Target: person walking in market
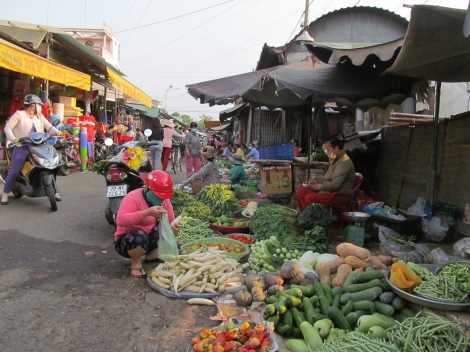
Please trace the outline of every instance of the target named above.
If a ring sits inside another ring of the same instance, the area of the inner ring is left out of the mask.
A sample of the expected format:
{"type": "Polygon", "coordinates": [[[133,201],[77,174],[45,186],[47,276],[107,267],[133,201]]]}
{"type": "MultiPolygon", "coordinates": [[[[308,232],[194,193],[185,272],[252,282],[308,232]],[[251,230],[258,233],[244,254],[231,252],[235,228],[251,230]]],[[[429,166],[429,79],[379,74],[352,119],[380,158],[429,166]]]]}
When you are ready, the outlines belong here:
{"type": "Polygon", "coordinates": [[[160,235],[158,225],[163,214],[167,214],[172,229],[175,235],[179,232],[179,225],[175,220],[173,208],[170,199],[173,195],[173,185],[171,177],[166,173],[160,170],[156,170],[149,173],[145,180],[146,187],[129,192],[123,199],[120,205],[116,219],[117,228],[114,237],[115,249],[121,256],[131,259],[131,264],[130,271],[132,276],[139,278],[146,278],[146,273],[142,267],[141,257],[145,255],[144,260],[148,262],[157,261],[158,245],[158,240],[160,235]]]}
{"type": "Polygon", "coordinates": [[[157,170],[161,163],[163,148],[164,130],[159,119],[154,119],[150,129],[153,133],[148,137],[149,145],[150,143],[149,149],[151,156],[151,164],[153,170],[157,170]]]}
{"type": "Polygon", "coordinates": [[[140,128],[136,128],[136,132],[134,138],[135,141],[140,142],[145,142],[145,136],[143,134],[141,129],[140,128]]]}
{"type": "Polygon", "coordinates": [[[162,162],[162,171],[166,171],[168,164],[169,159],[171,152],[173,142],[172,141],[173,137],[184,139],[185,137],[174,130],[175,124],[174,126],[174,121],[171,119],[166,122],[163,129],[164,131],[163,143],[162,162]]]}
{"type": "Polygon", "coordinates": [[[306,186],[300,186],[297,191],[298,206],[300,211],[303,211],[309,204],[316,203],[322,204],[325,208],[329,206],[331,196],[331,192],[344,192],[354,189],[355,181],[355,170],[354,165],[344,150],[345,135],[341,134],[330,136],[323,146],[325,152],[330,158],[330,165],[323,179],[323,183],[318,183],[315,179],[311,179],[306,186]]]}
{"type": "Polygon", "coordinates": [[[219,171],[217,167],[214,163],[215,154],[216,152],[214,147],[208,146],[201,154],[206,161],[203,167],[197,172],[191,175],[181,185],[180,189],[183,190],[185,185],[190,184],[192,188],[193,194],[195,197],[203,187],[210,184],[219,183],[221,177],[219,171]]]}
{"type": "Polygon", "coordinates": [[[194,168],[194,173],[197,173],[201,168],[201,159],[200,155],[201,141],[200,137],[197,132],[197,122],[190,122],[190,131],[186,134],[184,139],[185,149],[185,154],[186,174],[187,178],[192,173],[194,168]]]}

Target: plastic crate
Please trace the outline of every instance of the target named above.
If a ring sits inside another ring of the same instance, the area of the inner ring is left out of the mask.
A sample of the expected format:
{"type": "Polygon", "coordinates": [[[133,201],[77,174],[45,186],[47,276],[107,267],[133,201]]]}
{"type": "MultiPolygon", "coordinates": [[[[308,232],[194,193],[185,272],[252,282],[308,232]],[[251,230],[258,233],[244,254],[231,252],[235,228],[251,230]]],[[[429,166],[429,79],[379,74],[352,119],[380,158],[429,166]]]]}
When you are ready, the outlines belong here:
{"type": "Polygon", "coordinates": [[[283,144],[277,144],[275,145],[276,151],[276,160],[293,160],[294,158],[294,144],[292,143],[285,143],[283,144]]]}
{"type": "Polygon", "coordinates": [[[265,146],[260,146],[258,149],[259,155],[259,159],[267,159],[267,147],[265,146]]]}

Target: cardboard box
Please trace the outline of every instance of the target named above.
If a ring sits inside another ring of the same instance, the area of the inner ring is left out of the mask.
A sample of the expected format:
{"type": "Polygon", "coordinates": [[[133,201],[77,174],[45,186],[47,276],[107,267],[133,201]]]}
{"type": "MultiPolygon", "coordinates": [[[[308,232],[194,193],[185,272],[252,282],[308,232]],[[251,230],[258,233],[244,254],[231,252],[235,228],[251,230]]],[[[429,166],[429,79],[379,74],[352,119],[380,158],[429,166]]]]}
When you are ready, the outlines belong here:
{"type": "Polygon", "coordinates": [[[267,194],[283,194],[292,193],[292,171],[291,166],[261,166],[261,181],[260,186],[262,193],[267,194]]]}
{"type": "Polygon", "coordinates": [[[67,97],[61,96],[59,98],[59,103],[64,104],[64,106],[76,107],[76,98],[71,97],[67,97]]]}

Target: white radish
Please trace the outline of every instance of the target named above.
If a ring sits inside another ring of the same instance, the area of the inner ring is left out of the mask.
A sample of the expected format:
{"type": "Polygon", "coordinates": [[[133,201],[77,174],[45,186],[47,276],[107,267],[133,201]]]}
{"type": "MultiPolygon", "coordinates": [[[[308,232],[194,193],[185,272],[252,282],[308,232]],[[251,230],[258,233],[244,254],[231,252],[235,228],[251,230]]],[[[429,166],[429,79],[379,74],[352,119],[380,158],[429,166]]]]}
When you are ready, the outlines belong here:
{"type": "Polygon", "coordinates": [[[188,304],[207,305],[216,305],[212,300],[201,298],[192,298],[187,301],[188,304]]]}

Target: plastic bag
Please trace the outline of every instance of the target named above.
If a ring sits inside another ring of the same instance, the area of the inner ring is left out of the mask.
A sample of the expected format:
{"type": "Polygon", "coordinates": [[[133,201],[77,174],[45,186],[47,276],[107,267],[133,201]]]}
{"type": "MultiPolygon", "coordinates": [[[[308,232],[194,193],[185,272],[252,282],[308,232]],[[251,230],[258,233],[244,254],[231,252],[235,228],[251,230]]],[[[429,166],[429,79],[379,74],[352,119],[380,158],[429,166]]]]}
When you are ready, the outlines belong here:
{"type": "Polygon", "coordinates": [[[453,252],[454,256],[462,258],[467,259],[466,254],[464,251],[465,249],[469,249],[470,247],[470,238],[466,237],[456,242],[453,246],[453,252]]]}
{"type": "Polygon", "coordinates": [[[384,226],[379,226],[379,230],[378,235],[380,243],[380,248],[382,252],[387,255],[394,257],[398,257],[409,252],[416,250],[416,243],[409,241],[407,246],[394,242],[391,238],[393,237],[399,239],[401,235],[389,228],[384,226]]]}
{"type": "Polygon", "coordinates": [[[422,197],[418,197],[417,201],[410,207],[407,210],[407,214],[412,215],[423,217],[425,215],[426,200],[422,197]]]}
{"type": "Polygon", "coordinates": [[[176,261],[179,253],[177,244],[176,239],[169,223],[168,215],[164,213],[159,222],[159,233],[158,246],[157,257],[165,261],[176,261]]]}
{"type": "Polygon", "coordinates": [[[422,223],[422,227],[426,238],[432,241],[441,242],[445,238],[446,234],[449,229],[447,223],[442,223],[440,217],[434,217],[430,220],[423,219],[422,223]]]}

